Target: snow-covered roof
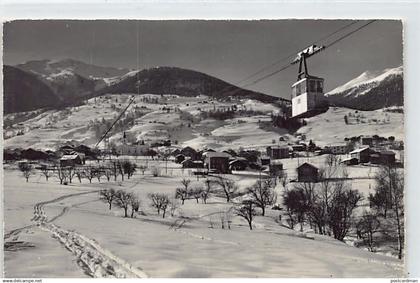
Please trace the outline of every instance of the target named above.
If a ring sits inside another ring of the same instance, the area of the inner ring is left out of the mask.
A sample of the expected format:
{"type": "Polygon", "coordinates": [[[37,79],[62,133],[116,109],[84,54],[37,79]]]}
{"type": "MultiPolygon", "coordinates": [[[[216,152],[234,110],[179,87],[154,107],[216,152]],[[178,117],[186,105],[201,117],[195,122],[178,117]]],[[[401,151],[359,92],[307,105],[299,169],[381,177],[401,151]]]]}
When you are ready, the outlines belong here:
{"type": "Polygon", "coordinates": [[[309,163],[306,162],[301,165],[297,167],[300,168],[305,166],[306,167],[311,167],[317,169],[319,169],[317,167],[309,163]]]}
{"type": "Polygon", "coordinates": [[[357,153],[364,151],[370,148],[368,147],[363,147],[365,148],[361,148],[351,151],[350,154],[357,153]]]}
{"type": "Polygon", "coordinates": [[[76,154],[72,154],[74,155],[63,155],[60,160],[73,160],[77,158],[78,157],[80,157],[76,154]]]}
{"type": "Polygon", "coordinates": [[[204,154],[202,154],[209,158],[220,157],[230,158],[231,156],[230,154],[223,152],[207,152],[204,154]]]}

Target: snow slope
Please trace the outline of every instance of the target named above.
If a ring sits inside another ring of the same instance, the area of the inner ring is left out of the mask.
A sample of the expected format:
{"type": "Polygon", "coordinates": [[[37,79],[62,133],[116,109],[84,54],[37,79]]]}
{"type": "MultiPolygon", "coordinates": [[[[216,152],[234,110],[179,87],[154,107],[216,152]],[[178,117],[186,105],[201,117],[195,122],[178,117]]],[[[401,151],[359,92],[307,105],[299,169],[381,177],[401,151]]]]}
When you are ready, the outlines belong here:
{"type": "Polygon", "coordinates": [[[296,133],[306,134],[306,140],[312,139],[319,146],[331,145],[344,143],[344,138],[348,138],[361,135],[377,135],[385,137],[393,136],[398,140],[404,140],[404,115],[401,113],[389,113],[382,110],[368,111],[357,111],[345,108],[337,107],[330,107],[330,109],[325,113],[306,119],[307,125],[299,129],[296,133]],[[345,124],[344,116],[354,115],[349,118],[349,125],[345,124]]]}
{"type": "MultiPolygon", "coordinates": [[[[73,258],[78,258],[82,261],[80,267],[91,276],[126,276],[129,269],[142,277],[144,273],[151,277],[400,277],[403,273],[402,263],[396,259],[372,253],[352,247],[326,236],[314,235],[313,239],[302,234],[281,226],[275,221],[279,211],[267,210],[267,217],[256,216],[253,231],[249,230],[243,219],[233,216],[231,229],[221,229],[218,216],[221,211],[227,211],[231,205],[217,196],[209,199],[207,204],[198,203],[194,200],[188,200],[172,218],[169,213],[165,219],[161,218],[149,204],[147,194],[151,192],[173,193],[181,180],[187,176],[187,172],[171,177],[165,176],[153,178],[148,171],[144,176],[139,173],[135,174],[130,180],[106,183],[74,183],[65,187],[67,193],[55,200],[53,195],[64,191],[63,186],[58,185],[55,179],[50,180],[31,178],[28,184],[16,172],[8,170],[5,176],[5,194],[6,232],[10,231],[8,224],[10,211],[19,209],[23,214],[15,214],[15,221],[25,223],[34,211],[32,206],[22,206],[22,204],[37,203],[37,199],[43,199],[42,211],[47,220],[40,227],[36,226],[25,230],[15,236],[36,245],[40,254],[48,254],[52,245],[51,253],[57,253],[57,242],[62,244],[63,260],[54,261],[54,270],[63,270],[64,276],[77,276],[76,270],[77,264],[73,258]],[[110,187],[127,190],[134,193],[142,200],[141,211],[134,219],[122,217],[122,210],[114,206],[110,212],[106,204],[99,201],[95,190],[110,187]],[[42,231],[53,233],[55,238],[45,237],[42,246],[35,238],[42,231]],[[106,262],[112,265],[112,269],[100,269],[106,262]],[[73,249],[79,245],[85,247],[79,252],[73,249]],[[19,184],[19,194],[13,193],[16,189],[14,184],[19,184]],[[39,196],[37,190],[52,194],[39,196]],[[210,221],[214,223],[213,229],[209,227],[210,221]],[[79,194],[80,191],[93,193],[79,194]]],[[[30,255],[30,249],[17,252],[5,252],[6,277],[18,277],[25,272],[21,266],[31,266],[31,270],[39,270],[35,275],[48,278],[50,274],[62,276],[48,269],[42,269],[40,265],[51,266],[52,256],[38,262],[35,257],[21,255],[30,255]],[[20,266],[13,266],[17,259],[21,260],[20,266]]],[[[241,183],[253,180],[232,176],[241,183]]]]}

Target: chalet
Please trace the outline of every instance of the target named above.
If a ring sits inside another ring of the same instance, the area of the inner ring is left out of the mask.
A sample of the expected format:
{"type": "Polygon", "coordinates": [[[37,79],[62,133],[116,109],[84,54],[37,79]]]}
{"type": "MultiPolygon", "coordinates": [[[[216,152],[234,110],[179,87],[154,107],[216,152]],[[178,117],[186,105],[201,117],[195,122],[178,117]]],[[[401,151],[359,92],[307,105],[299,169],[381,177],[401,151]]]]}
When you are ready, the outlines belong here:
{"type": "Polygon", "coordinates": [[[220,173],[225,173],[223,174],[229,173],[229,158],[231,157],[229,154],[221,152],[207,152],[205,155],[205,163],[207,167],[209,170],[213,169],[220,173]]]}
{"type": "Polygon", "coordinates": [[[266,148],[266,152],[268,156],[272,159],[277,159],[288,158],[290,157],[289,148],[290,147],[284,146],[277,146],[273,147],[269,146],[266,148]]]}
{"type": "Polygon", "coordinates": [[[229,162],[229,168],[232,172],[232,170],[238,171],[242,171],[245,170],[248,166],[248,161],[244,158],[235,158],[235,159],[229,162]]]}
{"type": "Polygon", "coordinates": [[[60,166],[63,167],[73,167],[76,165],[80,165],[82,164],[82,160],[80,156],[76,154],[71,154],[73,155],[63,155],[60,159],[60,166]]]}
{"type": "Polygon", "coordinates": [[[394,164],[395,162],[395,152],[391,151],[380,151],[382,152],[371,154],[370,157],[370,162],[374,164],[382,164],[387,165],[394,164]]]}
{"type": "Polygon", "coordinates": [[[280,176],[282,171],[283,171],[283,164],[280,160],[276,159],[278,160],[271,160],[269,166],[270,175],[273,176],[280,176]]]}
{"type": "Polygon", "coordinates": [[[380,152],[381,160],[382,164],[394,164],[395,162],[395,152],[391,151],[382,151],[380,152]]]}
{"type": "Polygon", "coordinates": [[[183,161],[182,160],[181,164],[183,168],[204,168],[204,164],[203,161],[199,160],[194,160],[188,159],[183,161]]]}
{"type": "Polygon", "coordinates": [[[177,154],[175,157],[175,163],[181,164],[179,163],[181,163],[186,159],[184,155],[182,154],[177,154]]]}
{"type": "Polygon", "coordinates": [[[318,168],[311,164],[305,162],[305,163],[301,165],[297,168],[298,178],[298,182],[317,182],[318,180],[318,168]]]}
{"type": "Polygon", "coordinates": [[[192,159],[193,160],[199,159],[198,158],[198,154],[196,150],[188,146],[186,147],[184,147],[180,152],[180,154],[182,154],[186,157],[188,157],[192,159]]]}
{"type": "Polygon", "coordinates": [[[65,145],[59,148],[60,153],[61,152],[66,155],[66,154],[70,154],[73,150],[74,152],[74,146],[70,145],[65,145]]]}
{"type": "Polygon", "coordinates": [[[366,163],[370,161],[370,157],[371,151],[369,147],[363,147],[365,148],[361,148],[351,151],[350,154],[351,158],[356,158],[359,164],[360,163],[366,163]]]}

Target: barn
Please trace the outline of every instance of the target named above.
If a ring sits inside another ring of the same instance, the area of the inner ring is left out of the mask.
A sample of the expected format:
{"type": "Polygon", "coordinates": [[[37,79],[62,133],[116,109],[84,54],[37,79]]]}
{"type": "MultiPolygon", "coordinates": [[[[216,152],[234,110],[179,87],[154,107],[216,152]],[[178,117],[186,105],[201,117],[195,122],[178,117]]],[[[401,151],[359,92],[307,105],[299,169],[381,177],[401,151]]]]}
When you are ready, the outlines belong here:
{"type": "Polygon", "coordinates": [[[229,158],[231,157],[229,154],[221,152],[207,152],[205,155],[205,162],[209,170],[213,169],[220,173],[224,174],[229,173],[229,158]]]}
{"type": "Polygon", "coordinates": [[[73,167],[76,165],[81,165],[82,163],[82,159],[79,155],[75,154],[71,154],[73,155],[63,155],[60,159],[60,166],[63,167],[73,167]]]}
{"type": "Polygon", "coordinates": [[[305,162],[297,168],[298,178],[298,182],[317,182],[318,180],[318,168],[311,164],[305,162]]]}
{"type": "Polygon", "coordinates": [[[356,158],[358,161],[358,163],[366,163],[370,161],[370,157],[371,151],[369,147],[363,147],[365,148],[361,148],[351,151],[350,154],[351,158],[356,158]]]}

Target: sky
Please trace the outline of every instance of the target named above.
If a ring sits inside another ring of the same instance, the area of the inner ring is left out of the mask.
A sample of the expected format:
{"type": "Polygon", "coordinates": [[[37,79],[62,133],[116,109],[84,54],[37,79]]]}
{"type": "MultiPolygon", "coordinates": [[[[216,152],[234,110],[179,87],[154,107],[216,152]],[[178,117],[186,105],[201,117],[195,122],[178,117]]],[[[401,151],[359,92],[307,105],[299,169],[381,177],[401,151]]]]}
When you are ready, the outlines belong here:
{"type": "MultiPolygon", "coordinates": [[[[315,42],[319,45],[325,45],[369,22],[359,21],[328,38],[331,33],[354,22],[350,20],[272,20],[250,21],[143,21],[111,20],[85,21],[34,20],[5,22],[3,32],[4,64],[13,65],[32,60],[47,59],[55,60],[70,58],[97,65],[140,69],[158,66],[173,66],[200,71],[237,85],[244,86],[267,74],[286,66],[294,59],[293,55],[315,42]],[[243,81],[246,77],[269,65],[267,69],[248,80],[243,81]]],[[[325,78],[325,88],[326,92],[356,77],[365,71],[377,71],[402,65],[402,22],[392,20],[378,20],[308,59],[309,74],[325,78]]],[[[283,71],[247,88],[275,96],[290,98],[291,92],[290,86],[297,80],[297,65],[293,65],[283,71]]]]}

